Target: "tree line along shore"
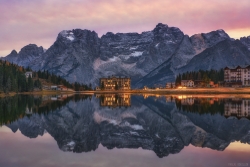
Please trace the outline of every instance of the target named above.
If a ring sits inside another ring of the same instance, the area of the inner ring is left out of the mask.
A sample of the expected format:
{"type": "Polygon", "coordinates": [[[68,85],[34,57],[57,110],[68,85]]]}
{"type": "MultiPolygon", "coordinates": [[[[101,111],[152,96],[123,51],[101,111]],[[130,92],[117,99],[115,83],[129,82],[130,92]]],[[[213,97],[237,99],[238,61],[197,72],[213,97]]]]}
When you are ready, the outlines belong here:
{"type": "MultiPolygon", "coordinates": [[[[211,88],[202,88],[198,87],[192,88],[186,88],[182,87],[181,89],[177,87],[172,89],[166,88],[161,89],[157,88],[149,89],[151,88],[143,89],[117,90],[93,90],[91,84],[88,85],[75,82],[76,83],[70,83],[61,77],[47,71],[33,71],[29,68],[25,68],[9,62],[0,60],[0,96],[19,94],[49,94],[68,93],[66,92],[75,93],[132,93],[158,93],[162,94],[181,93],[200,94],[201,93],[207,94],[215,93],[231,93],[246,94],[250,93],[250,88],[245,87],[241,88],[229,88],[225,87],[211,88]],[[55,86],[62,85],[64,88],[52,90],[53,84],[55,88],[55,86]],[[26,75],[30,73],[32,75],[26,75]]],[[[180,74],[176,77],[175,85],[180,85],[182,79],[194,79],[203,80],[203,83],[208,83],[209,81],[213,81],[217,83],[223,80],[223,69],[219,70],[220,71],[212,70],[208,71],[188,72],[180,74]]]]}
{"type": "Polygon", "coordinates": [[[66,90],[77,91],[92,90],[90,85],[81,84],[76,82],[74,83],[70,83],[61,77],[48,72],[49,71],[40,71],[40,70],[36,72],[30,70],[32,69],[28,68],[25,68],[9,62],[0,60],[0,94],[6,94],[15,93],[34,92],[38,92],[51,87],[54,85],[62,85],[68,89],[66,90]]]}

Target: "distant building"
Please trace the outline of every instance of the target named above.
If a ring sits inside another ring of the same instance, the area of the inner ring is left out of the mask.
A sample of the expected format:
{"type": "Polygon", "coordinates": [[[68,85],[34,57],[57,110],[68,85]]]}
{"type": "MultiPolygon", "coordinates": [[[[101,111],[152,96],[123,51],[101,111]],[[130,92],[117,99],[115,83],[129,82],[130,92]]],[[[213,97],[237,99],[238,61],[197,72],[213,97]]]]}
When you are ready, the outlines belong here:
{"type": "Polygon", "coordinates": [[[30,76],[32,79],[32,72],[25,72],[26,79],[27,78],[30,76]]]}
{"type": "Polygon", "coordinates": [[[166,83],[166,88],[175,88],[175,82],[168,82],[170,83],[166,83]]]}
{"type": "Polygon", "coordinates": [[[49,89],[53,90],[57,90],[58,89],[57,85],[53,85],[49,87],[51,88],[49,89]]]}
{"type": "Polygon", "coordinates": [[[67,87],[66,87],[63,85],[58,85],[57,88],[57,90],[65,91],[68,90],[67,87]]]}
{"type": "Polygon", "coordinates": [[[127,77],[119,77],[111,76],[113,77],[105,78],[100,78],[100,89],[103,90],[130,90],[131,88],[131,79],[127,77]]]}
{"type": "Polygon", "coordinates": [[[181,86],[186,87],[194,87],[194,81],[190,80],[181,80],[181,86]]]}
{"type": "Polygon", "coordinates": [[[239,66],[237,67],[232,69],[228,68],[229,67],[224,68],[224,80],[226,85],[238,87],[236,86],[250,86],[250,66],[243,68],[239,66]]]}
{"type": "Polygon", "coordinates": [[[42,89],[45,90],[49,90],[49,86],[45,85],[44,84],[42,89]]]}
{"type": "Polygon", "coordinates": [[[211,88],[219,87],[219,85],[214,83],[214,81],[209,81],[209,84],[208,82],[207,87],[213,87],[211,88]]]}

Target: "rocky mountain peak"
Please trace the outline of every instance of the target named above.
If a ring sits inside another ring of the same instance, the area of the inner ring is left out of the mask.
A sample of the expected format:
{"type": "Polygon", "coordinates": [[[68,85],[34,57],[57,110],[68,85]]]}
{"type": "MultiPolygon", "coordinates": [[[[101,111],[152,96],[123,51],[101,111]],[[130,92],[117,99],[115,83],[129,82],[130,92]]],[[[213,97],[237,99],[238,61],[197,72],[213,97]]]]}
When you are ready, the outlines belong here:
{"type": "Polygon", "coordinates": [[[65,30],[61,31],[58,35],[58,38],[56,39],[62,39],[60,38],[65,39],[69,41],[73,41],[75,38],[75,37],[72,31],[70,30],[65,30]]]}
{"type": "Polygon", "coordinates": [[[104,35],[102,36],[114,36],[114,33],[112,32],[108,32],[104,35]]]}
{"type": "Polygon", "coordinates": [[[36,57],[41,55],[44,51],[42,46],[39,47],[35,44],[30,44],[25,46],[20,50],[19,55],[27,56],[25,55],[31,55],[36,57]]]}
{"type": "Polygon", "coordinates": [[[17,55],[18,54],[16,50],[12,50],[10,54],[13,55],[17,55]]]}
{"type": "Polygon", "coordinates": [[[165,24],[160,23],[154,28],[153,32],[154,34],[154,39],[156,42],[159,41],[164,41],[166,40],[170,42],[175,42],[182,39],[184,35],[182,31],[178,28],[174,27],[169,27],[169,26],[165,24]]]}
{"type": "Polygon", "coordinates": [[[159,23],[156,25],[156,28],[168,28],[168,25],[167,24],[159,23]]]}
{"type": "Polygon", "coordinates": [[[226,39],[230,39],[229,35],[223,30],[221,28],[220,30],[212,31],[208,33],[202,33],[204,37],[208,40],[215,40],[226,39]]]}
{"type": "Polygon", "coordinates": [[[153,30],[154,34],[161,34],[168,31],[169,29],[168,25],[165,25],[161,23],[159,23],[153,30]]]}
{"type": "Polygon", "coordinates": [[[85,30],[79,29],[74,29],[72,30],[65,30],[61,31],[58,35],[57,40],[61,40],[67,42],[65,43],[69,42],[72,42],[76,40],[94,40],[92,39],[97,40],[99,39],[97,33],[94,31],[92,31],[84,29],[85,30]]]}
{"type": "Polygon", "coordinates": [[[231,40],[227,33],[223,30],[215,30],[217,31],[212,31],[208,33],[206,33],[196,34],[190,37],[191,42],[194,48],[196,54],[198,54],[205,50],[207,48],[211,47],[215,45],[221,41],[226,40],[224,39],[229,39],[231,40]]]}
{"type": "Polygon", "coordinates": [[[240,38],[240,40],[244,45],[248,47],[248,50],[250,50],[250,36],[246,37],[244,37],[240,38]]]}

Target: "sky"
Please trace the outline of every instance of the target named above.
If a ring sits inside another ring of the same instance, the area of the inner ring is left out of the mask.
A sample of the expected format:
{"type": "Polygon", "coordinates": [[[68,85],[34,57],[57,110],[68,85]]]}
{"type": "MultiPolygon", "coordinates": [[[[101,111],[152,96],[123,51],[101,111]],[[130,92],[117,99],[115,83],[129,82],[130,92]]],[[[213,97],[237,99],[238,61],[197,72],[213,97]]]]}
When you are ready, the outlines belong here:
{"type": "Polygon", "coordinates": [[[108,32],[136,32],[140,33],[144,31],[148,31],[153,30],[158,23],[164,23],[171,27],[179,27],[185,34],[190,35],[204,33],[219,29],[224,29],[230,37],[238,39],[242,37],[250,35],[250,0],[172,0],[0,0],[0,56],[6,56],[14,49],[19,52],[21,48],[29,44],[36,44],[47,49],[52,45],[60,31],[65,30],[69,30],[78,28],[83,29],[88,29],[97,32],[99,37],[108,32]]]}

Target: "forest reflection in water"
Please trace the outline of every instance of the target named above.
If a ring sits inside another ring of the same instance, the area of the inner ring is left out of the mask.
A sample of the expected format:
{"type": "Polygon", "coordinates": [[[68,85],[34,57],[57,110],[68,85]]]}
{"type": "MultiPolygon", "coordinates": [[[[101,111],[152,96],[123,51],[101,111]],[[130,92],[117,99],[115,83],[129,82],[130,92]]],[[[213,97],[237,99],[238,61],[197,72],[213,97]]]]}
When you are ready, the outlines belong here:
{"type": "Polygon", "coordinates": [[[79,94],[75,95],[37,96],[30,96],[26,95],[0,98],[0,120],[1,126],[5,125],[10,128],[13,132],[20,130],[22,134],[30,138],[34,138],[47,132],[56,140],[59,147],[62,151],[77,152],[88,152],[97,149],[99,144],[101,144],[109,149],[118,148],[140,148],[154,151],[158,157],[162,157],[172,154],[179,153],[184,147],[191,144],[197,147],[206,147],[215,150],[223,151],[231,142],[236,141],[250,144],[250,123],[249,119],[250,109],[250,98],[229,98],[201,96],[197,97],[181,95],[172,96],[117,94],[110,94],[84,95],[79,94]]]}

